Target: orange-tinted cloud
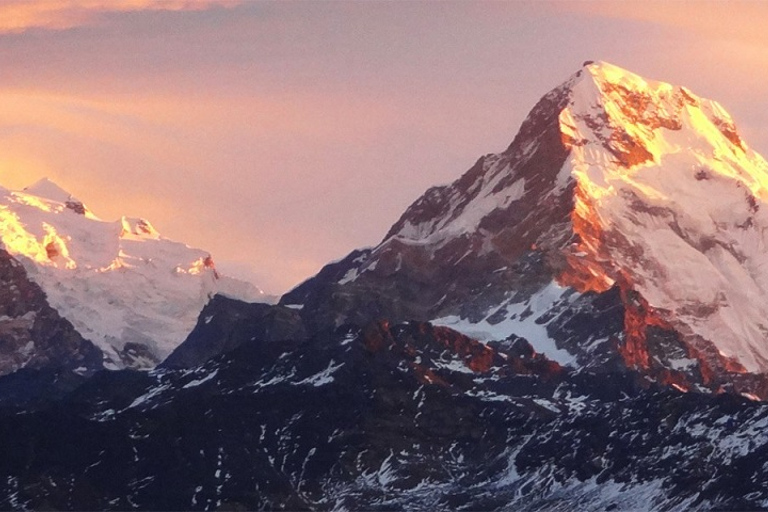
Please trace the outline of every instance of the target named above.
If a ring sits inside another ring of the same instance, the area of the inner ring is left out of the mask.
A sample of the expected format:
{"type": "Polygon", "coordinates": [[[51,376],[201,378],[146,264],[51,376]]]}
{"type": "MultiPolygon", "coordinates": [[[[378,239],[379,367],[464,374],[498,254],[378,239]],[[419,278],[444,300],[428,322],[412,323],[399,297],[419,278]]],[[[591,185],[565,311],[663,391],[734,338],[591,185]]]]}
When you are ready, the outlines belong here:
{"type": "Polygon", "coordinates": [[[70,28],[92,22],[100,16],[107,13],[141,11],[166,11],[203,10],[216,6],[228,7],[238,4],[241,0],[3,0],[0,4],[0,33],[17,33],[33,28],[38,28],[58,30],[70,28]]]}

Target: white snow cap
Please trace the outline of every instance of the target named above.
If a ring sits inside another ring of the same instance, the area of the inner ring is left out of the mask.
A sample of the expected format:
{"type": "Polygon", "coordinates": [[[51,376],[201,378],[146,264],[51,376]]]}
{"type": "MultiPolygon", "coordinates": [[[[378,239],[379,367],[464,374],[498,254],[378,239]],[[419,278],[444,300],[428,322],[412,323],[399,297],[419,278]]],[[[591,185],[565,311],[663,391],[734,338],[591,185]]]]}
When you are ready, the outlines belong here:
{"type": "Polygon", "coordinates": [[[62,203],[69,201],[78,201],[70,193],[48,178],[44,177],[33,184],[23,189],[23,192],[42,198],[62,203]]]}
{"type": "Polygon", "coordinates": [[[127,365],[140,368],[150,367],[163,359],[184,340],[195,324],[202,308],[214,294],[221,292],[238,299],[255,302],[267,298],[255,285],[217,274],[210,253],[164,237],[145,219],[124,217],[113,222],[104,221],[92,214],[68,192],[45,177],[20,192],[0,188],[0,244],[23,264],[29,275],[46,293],[49,303],[85,337],[102,349],[108,367],[119,368],[127,365]],[[143,348],[126,359],[123,349],[130,343],[143,348]]]}
{"type": "Polygon", "coordinates": [[[729,114],[718,103],[697,96],[685,88],[643,78],[611,64],[600,62],[586,65],[586,72],[573,80],[570,104],[560,113],[560,127],[572,152],[562,171],[566,181],[576,180],[574,227],[590,225],[598,228],[580,232],[584,240],[578,250],[586,253],[605,276],[607,285],[620,278],[628,282],[694,346],[703,339],[714,344],[722,355],[736,360],[749,371],[768,371],[768,165],[760,155],[751,150],[741,138],[729,114]]]}

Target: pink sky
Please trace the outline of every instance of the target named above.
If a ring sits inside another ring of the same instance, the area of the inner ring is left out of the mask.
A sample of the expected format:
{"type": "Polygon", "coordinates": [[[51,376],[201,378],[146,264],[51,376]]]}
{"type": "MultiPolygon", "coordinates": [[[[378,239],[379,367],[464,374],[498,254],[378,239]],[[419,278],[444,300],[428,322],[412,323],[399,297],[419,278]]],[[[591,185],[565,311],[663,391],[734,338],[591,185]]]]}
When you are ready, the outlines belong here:
{"type": "Polygon", "coordinates": [[[18,189],[47,175],[85,201],[101,218],[112,219],[124,214],[147,217],[164,235],[210,251],[224,272],[249,277],[269,292],[283,292],[354,248],[376,244],[405,208],[429,186],[453,181],[481,155],[505,149],[536,99],[565,79],[587,59],[606,60],[651,78],[686,85],[698,94],[718,100],[732,113],[744,138],[759,152],[768,154],[768,37],[762,26],[768,17],[768,3],[754,2],[608,2],[241,2],[225,0],[8,0],[0,4],[0,66],[4,71],[0,91],[0,185],[18,189]]]}

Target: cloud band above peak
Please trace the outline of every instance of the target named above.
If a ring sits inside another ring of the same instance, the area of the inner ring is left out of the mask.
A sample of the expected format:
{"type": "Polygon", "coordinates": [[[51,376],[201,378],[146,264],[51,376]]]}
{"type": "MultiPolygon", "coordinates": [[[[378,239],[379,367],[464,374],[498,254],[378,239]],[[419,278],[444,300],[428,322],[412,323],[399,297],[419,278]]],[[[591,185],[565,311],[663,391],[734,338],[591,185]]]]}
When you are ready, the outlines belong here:
{"type": "Polygon", "coordinates": [[[0,33],[19,33],[31,29],[62,30],[91,23],[101,15],[112,13],[144,11],[198,11],[216,7],[232,7],[241,3],[241,0],[34,0],[5,0],[0,3],[0,33]]]}

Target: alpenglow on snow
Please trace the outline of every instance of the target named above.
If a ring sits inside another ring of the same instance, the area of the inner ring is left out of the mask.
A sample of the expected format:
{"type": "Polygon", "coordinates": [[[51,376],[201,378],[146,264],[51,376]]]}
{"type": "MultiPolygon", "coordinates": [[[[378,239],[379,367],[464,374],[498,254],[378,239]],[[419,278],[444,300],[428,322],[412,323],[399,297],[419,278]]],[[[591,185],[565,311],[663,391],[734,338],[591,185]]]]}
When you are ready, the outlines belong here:
{"type": "Polygon", "coordinates": [[[85,204],[51,181],[45,178],[21,191],[0,188],[0,241],[5,249],[22,264],[30,279],[43,289],[51,306],[72,323],[78,332],[102,351],[106,368],[151,368],[162,360],[183,341],[194,326],[203,307],[214,294],[220,293],[248,301],[264,301],[264,294],[253,285],[218,274],[209,253],[163,237],[145,219],[124,217],[114,222],[103,221],[91,212],[85,204]]]}

